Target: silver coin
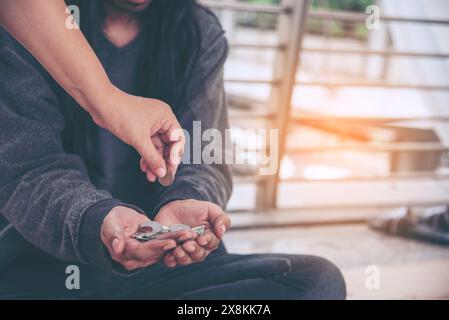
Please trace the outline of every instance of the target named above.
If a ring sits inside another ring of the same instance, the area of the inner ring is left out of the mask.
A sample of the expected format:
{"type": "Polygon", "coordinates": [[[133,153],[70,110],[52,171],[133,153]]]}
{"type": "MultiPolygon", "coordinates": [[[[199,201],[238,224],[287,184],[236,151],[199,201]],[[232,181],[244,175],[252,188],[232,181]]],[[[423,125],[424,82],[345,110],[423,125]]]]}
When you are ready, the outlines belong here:
{"type": "Polygon", "coordinates": [[[174,181],[174,175],[171,169],[169,168],[167,168],[167,172],[165,176],[161,178],[158,178],[158,181],[162,186],[167,187],[171,185],[174,181]]]}
{"type": "Polygon", "coordinates": [[[151,238],[147,237],[147,235],[145,234],[134,234],[132,237],[137,240],[140,241],[147,241],[151,238]]]}
{"type": "Polygon", "coordinates": [[[137,240],[142,241],[147,241],[156,239],[161,235],[159,234],[141,233],[137,233],[132,236],[132,237],[137,240]]]}
{"type": "Polygon", "coordinates": [[[157,234],[161,231],[163,227],[162,226],[160,223],[153,221],[148,221],[143,223],[139,226],[139,230],[141,234],[147,234],[150,236],[157,234]]]}
{"type": "Polygon", "coordinates": [[[176,225],[171,225],[169,228],[170,232],[174,232],[181,231],[189,230],[191,229],[190,226],[189,226],[185,224],[174,224],[176,225]]]}

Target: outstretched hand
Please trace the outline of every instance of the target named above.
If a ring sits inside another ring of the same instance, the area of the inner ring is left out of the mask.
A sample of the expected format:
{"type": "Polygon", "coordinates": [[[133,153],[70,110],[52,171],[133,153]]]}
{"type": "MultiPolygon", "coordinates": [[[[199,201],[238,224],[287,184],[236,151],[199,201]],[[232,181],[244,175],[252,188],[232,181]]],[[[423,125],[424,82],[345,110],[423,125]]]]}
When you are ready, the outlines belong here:
{"type": "Polygon", "coordinates": [[[159,262],[164,255],[170,250],[175,249],[178,243],[196,239],[197,234],[190,231],[181,231],[164,234],[157,239],[146,242],[140,242],[132,237],[142,223],[148,221],[148,217],[133,210],[127,207],[117,206],[112,209],[104,219],[101,231],[101,239],[108,250],[112,259],[122,265],[125,269],[130,271],[149,266],[159,262]]]}
{"type": "Polygon", "coordinates": [[[166,254],[165,253],[164,262],[168,267],[174,267],[179,264],[183,266],[198,262],[204,261],[208,255],[218,247],[221,240],[227,230],[229,230],[231,222],[229,218],[220,207],[215,204],[210,202],[189,199],[187,200],[180,200],[171,202],[162,207],[154,220],[164,225],[185,224],[192,226],[196,226],[205,225],[205,232],[196,239],[187,240],[182,244],[177,246],[166,254]]]}

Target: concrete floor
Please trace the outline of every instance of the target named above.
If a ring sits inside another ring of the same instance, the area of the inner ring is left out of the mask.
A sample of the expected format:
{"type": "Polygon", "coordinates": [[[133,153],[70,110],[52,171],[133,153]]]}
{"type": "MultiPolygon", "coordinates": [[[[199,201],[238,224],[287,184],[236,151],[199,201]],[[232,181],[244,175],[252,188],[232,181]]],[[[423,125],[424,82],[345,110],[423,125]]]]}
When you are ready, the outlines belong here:
{"type": "Polygon", "coordinates": [[[342,271],[346,279],[349,299],[449,299],[449,247],[446,247],[392,237],[380,234],[369,229],[363,224],[350,224],[345,225],[259,229],[230,231],[225,238],[225,242],[230,252],[246,254],[251,253],[271,253],[312,254],[322,256],[335,263],[342,271]],[[378,271],[378,288],[373,277],[378,271]],[[366,285],[367,281],[372,286],[366,285]]]}

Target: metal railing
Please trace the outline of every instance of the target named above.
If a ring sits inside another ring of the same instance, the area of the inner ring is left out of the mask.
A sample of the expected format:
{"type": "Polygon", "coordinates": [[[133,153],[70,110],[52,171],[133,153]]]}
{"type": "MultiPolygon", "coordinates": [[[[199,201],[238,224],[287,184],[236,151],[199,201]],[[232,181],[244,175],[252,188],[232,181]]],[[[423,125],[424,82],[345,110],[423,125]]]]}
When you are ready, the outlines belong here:
{"type": "Polygon", "coordinates": [[[262,13],[283,14],[291,14],[293,8],[288,5],[260,5],[250,4],[234,1],[231,2],[229,1],[224,2],[215,0],[202,0],[199,2],[208,7],[215,9],[223,9],[239,11],[245,11],[262,13]]]}
{"type": "MultiPolygon", "coordinates": [[[[275,68],[276,72],[273,79],[225,79],[229,83],[256,84],[267,84],[273,87],[269,111],[232,111],[229,115],[233,118],[260,118],[270,122],[272,127],[280,129],[279,162],[285,154],[352,151],[361,152],[449,152],[449,146],[444,146],[438,143],[399,143],[380,145],[347,145],[332,147],[313,147],[309,146],[288,148],[286,144],[288,127],[306,121],[323,119],[321,115],[315,115],[291,114],[291,106],[292,94],[295,86],[319,86],[333,89],[343,87],[355,87],[422,90],[429,91],[449,91],[449,85],[402,83],[394,83],[383,81],[365,81],[361,82],[351,81],[332,82],[326,81],[296,81],[296,74],[303,54],[350,55],[374,55],[386,57],[401,57],[435,59],[449,59],[449,53],[443,52],[426,52],[383,50],[361,50],[302,47],[302,40],[306,31],[306,19],[331,20],[354,22],[365,22],[367,15],[360,13],[325,11],[309,11],[310,0],[281,0],[281,5],[256,5],[238,2],[225,2],[209,0],[201,2],[210,8],[219,9],[267,13],[279,15],[278,28],[279,44],[239,43],[231,43],[231,48],[241,50],[276,50],[275,68]]],[[[266,208],[276,208],[276,203],[278,186],[281,180],[279,174],[265,177],[247,177],[238,179],[246,183],[255,182],[258,186],[256,206],[266,208]]],[[[443,174],[432,172],[408,172],[380,176],[344,178],[340,181],[355,181],[417,179],[449,179],[449,174],[443,174]]],[[[449,117],[435,117],[415,117],[364,119],[354,118],[332,118],[336,121],[351,121],[357,123],[383,124],[391,122],[418,120],[437,122],[449,122],[449,117]]],[[[388,23],[393,22],[405,23],[432,24],[449,26],[449,19],[432,19],[416,17],[380,16],[380,20],[388,23]]],[[[314,182],[303,178],[290,178],[285,182],[303,181],[314,182]]],[[[329,179],[316,181],[320,182],[329,181],[335,182],[340,180],[329,179]]]]}
{"type": "Polygon", "coordinates": [[[424,58],[447,59],[449,58],[449,53],[421,52],[405,51],[383,50],[352,50],[348,49],[318,48],[304,48],[303,51],[305,53],[332,54],[330,55],[340,54],[361,55],[359,56],[374,55],[387,56],[407,57],[424,58]]]}
{"type": "MultiPolygon", "coordinates": [[[[351,22],[366,22],[367,15],[362,13],[342,12],[330,11],[322,10],[316,11],[309,11],[309,18],[324,20],[324,19],[333,20],[337,20],[351,22]]],[[[384,15],[379,17],[380,20],[386,22],[395,22],[412,23],[427,24],[449,25],[449,19],[437,19],[435,18],[431,19],[419,17],[410,17],[390,16],[386,16],[384,15]]]]}

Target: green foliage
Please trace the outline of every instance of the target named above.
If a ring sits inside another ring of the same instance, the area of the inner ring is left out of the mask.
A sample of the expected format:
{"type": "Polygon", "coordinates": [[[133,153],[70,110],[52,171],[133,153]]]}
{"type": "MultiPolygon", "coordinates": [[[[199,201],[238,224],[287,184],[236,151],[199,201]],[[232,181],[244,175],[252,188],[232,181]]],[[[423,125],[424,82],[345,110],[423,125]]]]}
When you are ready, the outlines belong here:
{"type": "MultiPolygon", "coordinates": [[[[326,34],[332,37],[348,37],[365,40],[367,36],[367,31],[363,24],[357,23],[352,23],[340,21],[328,21],[308,19],[307,32],[314,34],[326,34]]],[[[364,13],[367,6],[374,4],[376,0],[311,0],[311,10],[315,10],[319,9],[339,11],[351,11],[364,13]]],[[[238,15],[239,24],[250,27],[254,27],[262,29],[274,29],[278,20],[276,15],[271,14],[248,12],[240,12],[238,15]]],[[[242,2],[254,4],[259,4],[268,5],[279,4],[282,0],[239,0],[242,2]]]]}
{"type": "MultiPolygon", "coordinates": [[[[341,21],[334,21],[330,22],[309,20],[308,27],[308,31],[312,33],[321,34],[325,33],[333,37],[347,37],[356,38],[361,40],[365,40],[367,36],[367,30],[364,24],[356,23],[352,23],[341,21]]],[[[350,11],[362,13],[366,12],[366,7],[375,3],[375,0],[311,0],[311,10],[320,10],[318,9],[337,11],[350,11]]]]}
{"type": "MultiPolygon", "coordinates": [[[[370,5],[374,4],[374,0],[311,0],[312,7],[317,8],[328,8],[334,10],[343,10],[356,11],[360,11],[364,12],[366,7],[370,5]]],[[[265,4],[267,5],[272,4],[276,4],[280,3],[280,0],[240,0],[240,1],[249,3],[258,4],[265,4]]]]}
{"type": "Polygon", "coordinates": [[[374,4],[374,0],[312,0],[311,5],[314,8],[324,8],[334,10],[356,11],[361,12],[365,12],[367,6],[374,4]]]}

